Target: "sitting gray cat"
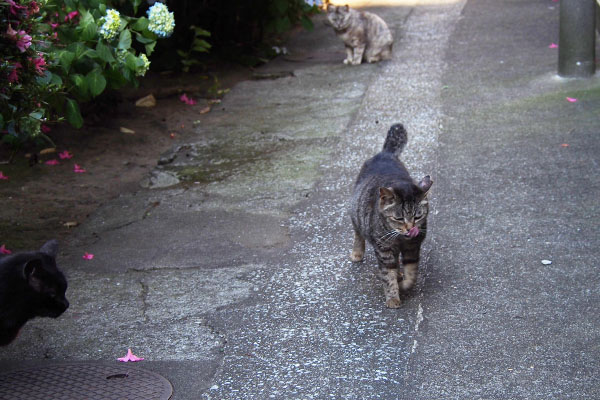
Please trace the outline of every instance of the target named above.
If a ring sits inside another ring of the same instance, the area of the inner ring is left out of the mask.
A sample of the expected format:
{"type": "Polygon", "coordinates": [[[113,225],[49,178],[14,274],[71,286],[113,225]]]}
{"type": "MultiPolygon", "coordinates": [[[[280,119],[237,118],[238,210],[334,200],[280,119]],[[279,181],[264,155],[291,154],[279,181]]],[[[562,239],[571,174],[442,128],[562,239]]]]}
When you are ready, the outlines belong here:
{"type": "Polygon", "coordinates": [[[350,214],[354,230],[354,243],[351,258],[353,262],[363,261],[366,240],[372,245],[385,283],[386,307],[395,308],[400,307],[399,282],[403,290],[409,290],[416,282],[421,243],[425,238],[427,227],[428,201],[427,194],[433,182],[427,175],[419,183],[415,183],[398,157],[407,142],[407,132],[401,124],[395,124],[389,129],[382,151],[364,163],[355,184],[351,204],[350,214]],[[403,275],[398,270],[399,259],[403,266],[403,275]]]}
{"type": "Polygon", "coordinates": [[[391,58],[393,39],[391,32],[385,22],[378,16],[370,12],[353,10],[348,5],[342,6],[336,6],[329,4],[327,8],[327,18],[337,35],[344,41],[347,54],[344,64],[359,65],[363,60],[367,62],[372,63],[391,58]]]}

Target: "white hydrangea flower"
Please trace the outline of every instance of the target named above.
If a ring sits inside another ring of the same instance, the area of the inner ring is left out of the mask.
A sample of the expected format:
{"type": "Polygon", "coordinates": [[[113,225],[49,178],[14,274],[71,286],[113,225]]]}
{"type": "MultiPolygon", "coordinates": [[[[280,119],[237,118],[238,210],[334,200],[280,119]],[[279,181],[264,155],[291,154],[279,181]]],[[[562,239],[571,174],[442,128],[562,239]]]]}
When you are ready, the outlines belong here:
{"type": "Polygon", "coordinates": [[[141,53],[139,57],[144,63],[143,66],[139,67],[136,72],[136,75],[139,76],[144,76],[147,71],[148,71],[150,66],[150,62],[145,54],[141,53]]]}
{"type": "Polygon", "coordinates": [[[104,23],[102,25],[100,29],[100,34],[103,38],[107,40],[111,40],[115,38],[118,34],[120,25],[121,25],[120,14],[117,10],[109,9],[104,19],[104,23]]]}
{"type": "Polygon", "coordinates": [[[157,1],[153,6],[148,9],[147,13],[149,22],[148,29],[157,35],[161,38],[165,38],[171,36],[175,26],[175,22],[173,13],[169,11],[166,5],[157,1]]]}

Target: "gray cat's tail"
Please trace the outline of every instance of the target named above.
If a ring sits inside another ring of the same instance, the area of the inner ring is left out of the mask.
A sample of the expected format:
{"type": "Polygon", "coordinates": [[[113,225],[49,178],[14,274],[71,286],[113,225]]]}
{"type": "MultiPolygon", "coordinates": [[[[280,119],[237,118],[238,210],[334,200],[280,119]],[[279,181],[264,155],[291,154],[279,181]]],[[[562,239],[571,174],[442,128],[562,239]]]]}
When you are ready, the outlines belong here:
{"type": "Polygon", "coordinates": [[[383,151],[394,153],[398,157],[401,153],[407,143],[407,133],[405,129],[402,124],[398,123],[391,126],[387,134],[387,136],[383,146],[383,151]]]}

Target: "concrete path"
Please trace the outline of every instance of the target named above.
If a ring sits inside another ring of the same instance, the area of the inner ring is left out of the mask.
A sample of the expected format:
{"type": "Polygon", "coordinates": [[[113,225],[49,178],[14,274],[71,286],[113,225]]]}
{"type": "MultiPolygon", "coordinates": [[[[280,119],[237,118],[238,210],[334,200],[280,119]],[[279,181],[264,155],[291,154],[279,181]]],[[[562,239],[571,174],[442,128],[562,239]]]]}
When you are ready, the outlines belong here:
{"type": "Polygon", "coordinates": [[[600,397],[600,333],[598,260],[598,179],[600,80],[566,81],[555,77],[557,53],[547,45],[557,41],[558,6],[550,1],[421,1],[369,8],[386,19],[396,37],[393,60],[375,65],[345,66],[343,45],[317,16],[315,31],[300,34],[287,45],[292,54],[267,65],[260,72],[283,78],[240,83],[213,112],[199,117],[197,136],[165,153],[138,193],[125,195],[99,209],[66,243],[59,261],[68,275],[70,308],[59,320],[40,319],[27,324],[17,342],[0,350],[0,372],[27,366],[78,360],[111,363],[129,348],[147,359],[138,366],[160,373],[174,383],[174,399],[357,398],[392,399],[532,399],[600,397]],[[351,229],[346,207],[352,183],[362,162],[379,150],[389,125],[402,121],[410,132],[404,160],[415,179],[429,173],[434,181],[429,236],[424,245],[419,282],[399,310],[386,310],[372,252],[362,264],[350,264],[351,229]],[[96,254],[91,262],[80,258],[84,251],[96,254]],[[577,103],[566,102],[566,96],[579,98],[577,103]]]}

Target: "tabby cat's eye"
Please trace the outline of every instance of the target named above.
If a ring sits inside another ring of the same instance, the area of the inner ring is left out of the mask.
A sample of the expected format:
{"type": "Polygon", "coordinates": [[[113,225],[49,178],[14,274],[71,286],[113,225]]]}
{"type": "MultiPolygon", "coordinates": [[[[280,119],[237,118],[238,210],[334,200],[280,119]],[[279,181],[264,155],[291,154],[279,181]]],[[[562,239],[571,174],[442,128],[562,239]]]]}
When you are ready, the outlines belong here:
{"type": "Polygon", "coordinates": [[[391,218],[393,221],[402,223],[404,222],[404,218],[400,217],[391,217],[391,218]]]}

